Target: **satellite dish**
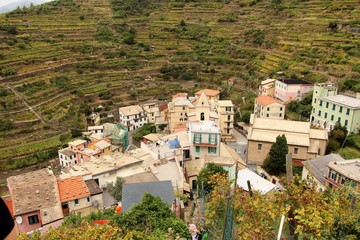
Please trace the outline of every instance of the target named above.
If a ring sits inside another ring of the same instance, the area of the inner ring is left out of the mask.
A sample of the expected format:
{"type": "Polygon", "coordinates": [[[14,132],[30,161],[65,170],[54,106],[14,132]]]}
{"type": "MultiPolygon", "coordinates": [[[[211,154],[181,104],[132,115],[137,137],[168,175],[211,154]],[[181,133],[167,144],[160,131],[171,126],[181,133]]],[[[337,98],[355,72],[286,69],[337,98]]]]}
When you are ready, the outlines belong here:
{"type": "Polygon", "coordinates": [[[24,221],[23,220],[21,216],[17,216],[16,218],[16,222],[19,224],[20,224],[24,221]]]}
{"type": "Polygon", "coordinates": [[[98,205],[98,201],[96,200],[95,199],[92,203],[93,206],[97,207],[98,205]]]}

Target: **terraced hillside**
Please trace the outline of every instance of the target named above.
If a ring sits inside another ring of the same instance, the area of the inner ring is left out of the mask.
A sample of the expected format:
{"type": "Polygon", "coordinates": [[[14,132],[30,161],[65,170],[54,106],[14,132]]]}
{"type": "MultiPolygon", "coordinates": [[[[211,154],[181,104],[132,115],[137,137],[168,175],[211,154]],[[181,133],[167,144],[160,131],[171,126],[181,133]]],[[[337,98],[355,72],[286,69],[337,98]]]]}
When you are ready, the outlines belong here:
{"type": "Polygon", "coordinates": [[[171,0],[149,1],[147,6],[136,5],[137,0],[60,0],[40,6],[17,10],[11,13],[0,15],[0,67],[1,71],[0,86],[0,164],[2,170],[17,168],[46,160],[56,154],[56,148],[73,136],[69,129],[85,129],[84,115],[101,104],[105,107],[101,114],[116,113],[117,107],[156,98],[165,99],[175,92],[182,91],[192,92],[203,87],[220,88],[224,94],[238,104],[243,96],[248,96],[260,80],[280,72],[293,77],[301,77],[313,82],[332,80],[360,79],[359,51],[360,43],[360,8],[357,0],[312,0],[306,1],[294,0],[272,1],[268,0],[187,1],[182,2],[171,0]],[[226,80],[234,75],[238,80],[233,87],[226,84],[226,80]],[[130,4],[120,4],[124,1],[130,4]]]}

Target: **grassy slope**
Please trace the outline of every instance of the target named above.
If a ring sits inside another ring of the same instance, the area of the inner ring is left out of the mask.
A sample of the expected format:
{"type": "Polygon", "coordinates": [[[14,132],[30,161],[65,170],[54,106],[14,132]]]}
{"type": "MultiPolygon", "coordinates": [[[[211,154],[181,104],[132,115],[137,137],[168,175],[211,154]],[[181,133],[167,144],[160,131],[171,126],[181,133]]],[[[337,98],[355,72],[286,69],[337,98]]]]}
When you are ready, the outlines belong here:
{"type": "Polygon", "coordinates": [[[276,10],[270,1],[261,1],[251,7],[248,1],[232,1],[228,4],[207,2],[187,3],[182,6],[169,2],[163,2],[147,15],[124,18],[113,18],[109,0],[72,0],[53,3],[16,13],[0,15],[0,26],[16,26],[18,33],[14,35],[1,30],[0,39],[0,67],[4,76],[9,69],[17,74],[1,77],[0,84],[1,89],[8,89],[7,96],[0,97],[0,115],[11,120],[18,126],[14,130],[0,133],[0,162],[2,167],[6,167],[5,161],[17,156],[17,162],[42,148],[58,146],[61,141],[55,140],[62,132],[70,128],[84,128],[80,105],[83,101],[94,107],[101,103],[111,112],[120,106],[162,96],[167,97],[178,90],[192,92],[201,87],[206,87],[227,89],[228,96],[238,104],[243,96],[247,96],[250,88],[255,88],[259,80],[280,71],[290,75],[295,74],[311,81],[337,81],[347,78],[359,79],[359,74],[351,70],[359,58],[359,34],[352,32],[360,27],[358,22],[353,21],[360,14],[357,0],[335,1],[283,1],[282,10],[276,10]],[[173,64],[183,65],[180,79],[164,79],[159,70],[164,66],[173,64]],[[142,46],[122,44],[130,27],[137,31],[135,40],[142,46]],[[234,75],[239,79],[233,88],[227,88],[223,81],[234,75]],[[331,32],[327,27],[332,20],[342,24],[342,28],[331,32]],[[93,37],[102,29],[109,29],[99,38],[93,37]],[[144,45],[153,45],[155,49],[144,52],[144,45]],[[64,81],[57,84],[52,80],[57,77],[63,77],[64,81]],[[32,107],[39,116],[27,109],[24,101],[32,107]],[[98,97],[108,91],[111,97],[98,97]],[[143,81],[149,74],[153,80],[143,81]],[[178,26],[181,20],[185,22],[186,26],[178,26]],[[225,19],[225,23],[218,20],[225,19]]]}

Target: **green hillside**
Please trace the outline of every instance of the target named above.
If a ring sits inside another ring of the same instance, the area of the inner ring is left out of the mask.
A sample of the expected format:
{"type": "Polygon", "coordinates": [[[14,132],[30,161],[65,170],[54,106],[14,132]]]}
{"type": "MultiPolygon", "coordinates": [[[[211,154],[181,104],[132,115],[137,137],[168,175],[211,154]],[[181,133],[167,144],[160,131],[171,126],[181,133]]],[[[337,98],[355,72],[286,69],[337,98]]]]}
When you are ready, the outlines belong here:
{"type": "Polygon", "coordinates": [[[221,88],[224,95],[239,104],[242,96],[248,96],[260,81],[281,71],[288,76],[303,78],[313,82],[334,81],[360,78],[359,52],[360,42],[360,8],[357,0],[309,0],[271,0],[182,1],[168,0],[157,1],[123,0],[62,0],[0,15],[0,116],[0,165],[2,169],[21,167],[30,163],[42,161],[55,154],[53,150],[70,138],[70,129],[84,129],[84,110],[104,105],[103,114],[116,112],[117,107],[156,98],[163,99],[178,91],[192,92],[202,87],[221,88]],[[226,85],[226,80],[233,75],[239,79],[232,88],[226,85]]]}

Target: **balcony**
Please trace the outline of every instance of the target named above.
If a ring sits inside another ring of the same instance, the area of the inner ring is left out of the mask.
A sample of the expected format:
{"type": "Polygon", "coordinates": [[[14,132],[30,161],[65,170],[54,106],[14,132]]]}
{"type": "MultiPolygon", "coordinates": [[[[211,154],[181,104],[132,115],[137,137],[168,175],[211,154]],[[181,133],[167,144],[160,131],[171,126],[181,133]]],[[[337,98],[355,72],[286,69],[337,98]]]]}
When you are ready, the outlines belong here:
{"type": "Polygon", "coordinates": [[[225,115],[232,115],[235,113],[232,111],[221,111],[220,114],[225,115]]]}
{"type": "Polygon", "coordinates": [[[233,126],[226,126],[223,128],[229,129],[233,129],[233,126]]]}
{"type": "Polygon", "coordinates": [[[217,146],[217,142],[198,142],[194,141],[193,144],[193,145],[197,146],[210,147],[215,147],[217,146]]]}

